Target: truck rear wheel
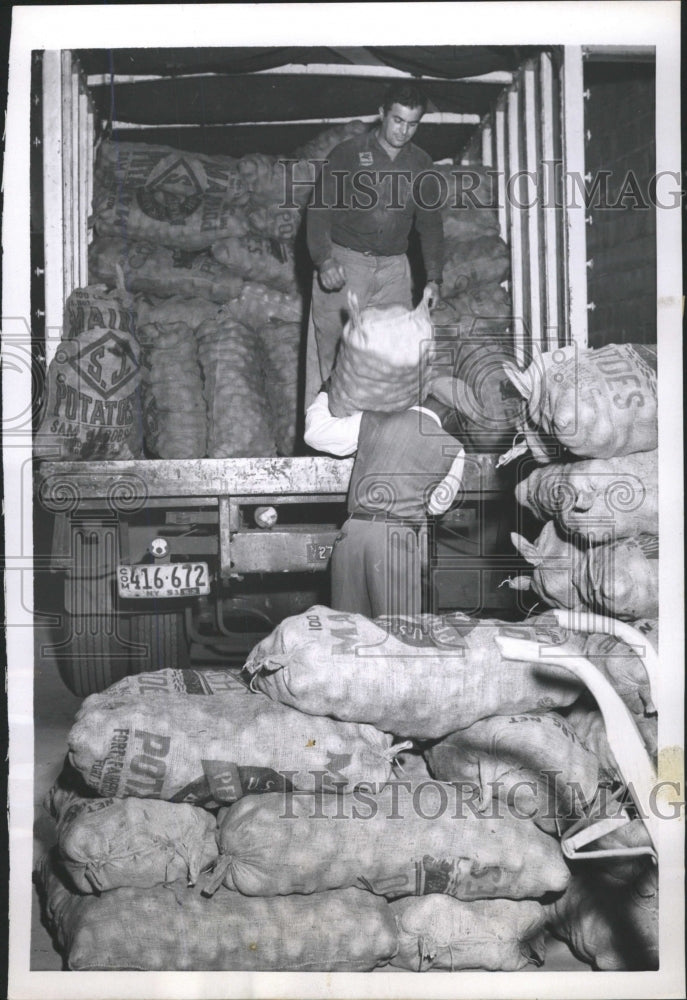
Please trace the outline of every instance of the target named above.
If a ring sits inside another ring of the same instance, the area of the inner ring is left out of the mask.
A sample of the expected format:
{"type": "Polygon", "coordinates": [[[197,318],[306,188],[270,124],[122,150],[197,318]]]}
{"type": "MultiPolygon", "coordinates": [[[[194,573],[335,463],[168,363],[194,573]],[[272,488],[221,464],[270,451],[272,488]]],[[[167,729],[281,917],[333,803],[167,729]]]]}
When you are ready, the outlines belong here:
{"type": "Polygon", "coordinates": [[[189,666],[189,651],[187,638],[185,633],[183,613],[178,611],[134,614],[127,616],[128,637],[132,645],[130,656],[128,673],[133,674],[168,668],[185,668],[189,666]]]}

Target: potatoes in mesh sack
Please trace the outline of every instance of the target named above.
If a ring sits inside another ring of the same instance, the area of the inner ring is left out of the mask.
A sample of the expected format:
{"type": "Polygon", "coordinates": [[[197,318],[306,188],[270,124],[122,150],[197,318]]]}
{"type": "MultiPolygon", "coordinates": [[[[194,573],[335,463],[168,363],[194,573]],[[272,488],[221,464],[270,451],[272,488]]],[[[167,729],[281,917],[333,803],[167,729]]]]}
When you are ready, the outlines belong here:
{"type": "Polygon", "coordinates": [[[208,808],[235,800],[243,795],[270,789],[313,788],[313,771],[322,773],[328,788],[336,781],[355,785],[362,781],[385,781],[391,774],[391,737],[371,727],[309,717],[247,690],[202,691],[197,694],[148,691],[145,697],[119,689],[87,697],[68,736],[70,762],[81,774],[88,785],[105,797],[133,796],[202,805],[208,808]]]}
{"type": "Polygon", "coordinates": [[[426,289],[423,298],[415,310],[408,310],[400,305],[360,309],[355,292],[348,292],[350,318],[344,327],[329,390],[329,407],[333,416],[346,416],[358,410],[389,412],[402,410],[420,402],[424,397],[422,385],[425,368],[423,364],[426,348],[432,337],[432,327],[429,312],[429,293],[426,289]]]}
{"type": "Polygon", "coordinates": [[[215,318],[220,308],[220,304],[204,298],[196,297],[190,298],[178,295],[174,295],[164,298],[142,293],[136,296],[136,304],[139,326],[143,326],[150,323],[161,323],[184,322],[193,332],[206,320],[215,318]]]}
{"type": "Polygon", "coordinates": [[[658,968],[659,954],[658,925],[658,877],[656,868],[647,868],[632,885],[613,888],[599,879],[593,870],[576,872],[563,896],[547,907],[547,926],[554,936],[566,942],[575,956],[595,969],[605,971],[638,970],[654,970],[658,968]]]}
{"type": "Polygon", "coordinates": [[[599,544],[584,550],[560,536],[553,521],[548,521],[535,543],[531,543],[513,532],[511,538],[516,549],[535,568],[531,577],[517,577],[507,582],[512,589],[533,591],[554,608],[586,608],[622,620],[658,617],[658,543],[655,536],[645,535],[599,544]]]}
{"type": "Polygon", "coordinates": [[[591,458],[608,458],[655,450],[658,442],[656,363],[656,345],[611,344],[597,350],[578,348],[574,345],[536,356],[527,369],[522,372],[509,363],[506,372],[526,401],[532,428],[528,435],[534,439],[551,436],[574,455],[591,458]]]}
{"type": "Polygon", "coordinates": [[[296,149],[293,154],[299,160],[323,159],[327,157],[334,147],[345,140],[361,134],[369,130],[369,125],[359,120],[352,121],[332,126],[318,133],[311,139],[296,149]]]}
{"type": "Polygon", "coordinates": [[[390,903],[389,908],[396,922],[398,938],[398,951],[391,961],[391,965],[412,971],[479,969],[491,971],[517,971],[531,964],[541,966],[546,955],[545,911],[538,902],[530,900],[517,901],[501,899],[466,902],[444,895],[432,894],[421,899],[408,897],[390,903]]]}
{"type": "Polygon", "coordinates": [[[431,205],[435,200],[440,201],[444,236],[449,241],[466,242],[482,236],[499,235],[500,229],[498,217],[498,209],[493,178],[489,173],[475,166],[461,166],[454,164],[440,164],[434,163],[433,172],[441,177],[437,196],[425,195],[431,205]]]}
{"type": "Polygon", "coordinates": [[[570,876],[557,842],[527,820],[504,816],[494,820],[479,815],[462,804],[453,787],[436,782],[419,784],[389,782],[383,787],[360,788],[350,795],[268,793],[233,805],[218,815],[220,858],[209,892],[221,876],[227,886],[247,895],[270,896],[317,893],[330,888],[360,886],[388,898],[441,892],[464,900],[495,898],[533,898],[564,889],[570,876]]]}
{"type": "Polygon", "coordinates": [[[558,712],[497,716],[480,720],[469,727],[451,734],[427,750],[426,757],[433,777],[446,781],[467,781],[479,791],[479,809],[485,812],[494,807],[493,799],[498,799],[521,815],[533,818],[543,829],[555,833],[559,821],[570,823],[582,816],[597,796],[600,785],[610,786],[618,780],[617,768],[610,766],[612,758],[608,749],[602,761],[558,712]]]}
{"type": "Polygon", "coordinates": [[[510,294],[501,284],[493,283],[484,284],[461,293],[443,297],[431,311],[431,318],[434,326],[461,324],[461,330],[469,334],[486,331],[493,335],[501,335],[505,342],[512,320],[512,308],[510,294]]]}
{"type": "Polygon", "coordinates": [[[245,233],[249,226],[241,204],[246,200],[246,189],[235,160],[221,157],[208,157],[168,148],[106,141],[101,144],[94,177],[93,216],[97,232],[102,235],[119,237],[129,240],[145,240],[186,250],[204,249],[220,238],[245,233]]]}
{"type": "Polygon", "coordinates": [[[258,330],[258,336],[265,379],[264,385],[278,454],[285,456],[293,456],[296,444],[296,432],[299,415],[299,366],[301,346],[301,323],[286,323],[273,320],[258,330]]]}
{"type": "Polygon", "coordinates": [[[270,418],[258,339],[255,333],[223,311],[214,320],[203,323],[196,332],[200,362],[204,376],[204,389],[209,423],[208,442],[208,455],[213,458],[270,456],[276,454],[276,444],[270,418]]]}
{"type": "Polygon", "coordinates": [[[290,291],[282,291],[260,281],[246,281],[237,297],[228,302],[226,312],[238,322],[256,331],[273,319],[285,322],[301,322],[303,314],[303,301],[299,292],[294,288],[290,291]]]}
{"type": "Polygon", "coordinates": [[[521,661],[504,662],[495,640],[504,634],[553,643],[560,641],[561,627],[526,623],[511,624],[491,619],[479,620],[458,612],[442,616],[423,615],[416,619],[382,618],[372,621],[361,615],[339,612],[317,604],[302,614],[286,618],[252,650],[243,669],[254,687],[276,700],[314,716],[326,715],[350,721],[366,722],[397,736],[434,739],[491,715],[532,711],[571,704],[579,693],[579,684],[567,670],[521,661]]]}
{"type": "Polygon", "coordinates": [[[198,297],[222,304],[239,295],[243,282],[241,278],[214,259],[209,251],[190,252],[163,247],[150,242],[132,242],[122,239],[96,238],[89,247],[89,274],[112,285],[117,281],[119,266],[126,288],[133,292],[143,292],[161,296],[178,295],[189,298],[198,297]]]}
{"type": "Polygon", "coordinates": [[[183,878],[191,885],[195,884],[201,871],[217,860],[216,820],[214,814],[193,805],[135,798],[85,798],[74,794],[54,799],[52,812],[57,822],[58,846],[63,866],[77,890],[83,893],[100,892],[125,886],[149,887],[183,878]]]}
{"type": "Polygon", "coordinates": [[[285,242],[266,238],[252,233],[243,237],[224,240],[213,245],[212,250],[213,255],[218,261],[243,278],[260,281],[266,285],[287,292],[293,292],[296,286],[296,273],[293,249],[285,242]]]}
{"type": "Polygon", "coordinates": [[[366,971],[387,963],[396,950],[395,924],[385,900],[357,888],[320,894],[312,897],[294,896],[281,899],[249,899],[221,888],[210,900],[180,881],[147,889],[119,888],[98,896],[79,896],[68,891],[59,869],[46,858],[40,868],[46,917],[69,969],[76,971],[119,970],[204,972],[249,971],[297,972],[366,971]]]}
{"type": "Polygon", "coordinates": [[[142,347],[142,367],[145,441],[148,452],[166,459],[201,458],[206,455],[208,442],[207,413],[196,339],[191,328],[184,322],[169,323],[160,322],[147,324],[140,329],[139,336],[142,347]]]}
{"type": "Polygon", "coordinates": [[[125,330],[94,327],[83,331],[76,336],[60,341],[48,368],[45,390],[34,446],[35,456],[60,460],[121,460],[139,457],[142,449],[140,386],[141,379],[140,348],[134,336],[125,330]]]}
{"type": "Polygon", "coordinates": [[[303,213],[299,207],[287,207],[278,203],[264,203],[252,198],[247,207],[247,218],[250,229],[268,239],[286,243],[292,247],[303,221],[303,213]]]}
{"type": "Polygon", "coordinates": [[[658,451],[654,450],[610,459],[591,459],[565,463],[558,463],[536,468],[515,487],[516,500],[541,520],[553,519],[565,531],[583,536],[589,544],[594,544],[611,531],[616,539],[644,533],[656,535],[658,531],[658,451]]]}
{"type": "Polygon", "coordinates": [[[492,236],[481,236],[468,242],[452,239],[445,239],[443,277],[445,293],[450,296],[454,291],[464,292],[485,284],[498,284],[510,275],[510,257],[507,244],[497,235],[492,236]]]}

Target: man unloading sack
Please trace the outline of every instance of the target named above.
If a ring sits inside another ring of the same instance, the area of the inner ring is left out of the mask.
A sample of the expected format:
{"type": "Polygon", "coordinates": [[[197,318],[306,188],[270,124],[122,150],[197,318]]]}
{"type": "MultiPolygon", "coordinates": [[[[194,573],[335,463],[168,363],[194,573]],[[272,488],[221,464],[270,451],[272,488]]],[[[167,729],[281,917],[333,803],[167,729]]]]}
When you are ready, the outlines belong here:
{"type": "Polygon", "coordinates": [[[443,231],[440,211],[425,207],[434,195],[430,180],[423,184],[421,174],[434,168],[430,156],[411,141],[426,107],[426,99],[415,86],[401,81],[387,91],[377,128],[342,142],[332,151],[322,171],[321,199],[315,199],[307,212],[307,244],[315,267],[309,328],[305,399],[307,406],[332,370],[346,314],[347,292],[356,292],[361,308],[397,304],[412,308],[410,265],[407,257],[408,237],[414,223],[419,235],[428,287],[435,302],[439,298],[443,261],[443,231]]]}
{"type": "Polygon", "coordinates": [[[382,615],[414,617],[422,612],[422,567],[427,549],[428,517],[443,513],[453,504],[463,475],[464,450],[450,431],[455,410],[429,395],[422,404],[392,413],[361,411],[340,418],[330,415],[327,391],[321,391],[306,412],[305,440],[311,447],[341,457],[357,452],[348,491],[348,518],[336,540],[331,561],[331,608],[360,614],[372,618],[382,615]]]}

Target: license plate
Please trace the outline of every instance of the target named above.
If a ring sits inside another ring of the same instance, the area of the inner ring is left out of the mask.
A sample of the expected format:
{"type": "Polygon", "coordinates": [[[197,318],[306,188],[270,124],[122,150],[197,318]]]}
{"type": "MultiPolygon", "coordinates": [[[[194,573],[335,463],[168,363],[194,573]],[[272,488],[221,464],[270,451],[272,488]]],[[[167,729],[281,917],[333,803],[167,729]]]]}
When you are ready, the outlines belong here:
{"type": "Polygon", "coordinates": [[[308,563],[326,562],[332,554],[333,544],[309,543],[306,548],[307,554],[307,559],[308,563]]]}
{"type": "Polygon", "coordinates": [[[198,596],[210,593],[209,573],[207,563],[201,562],[187,563],[118,565],[118,592],[120,597],[135,598],[164,598],[198,596]]]}

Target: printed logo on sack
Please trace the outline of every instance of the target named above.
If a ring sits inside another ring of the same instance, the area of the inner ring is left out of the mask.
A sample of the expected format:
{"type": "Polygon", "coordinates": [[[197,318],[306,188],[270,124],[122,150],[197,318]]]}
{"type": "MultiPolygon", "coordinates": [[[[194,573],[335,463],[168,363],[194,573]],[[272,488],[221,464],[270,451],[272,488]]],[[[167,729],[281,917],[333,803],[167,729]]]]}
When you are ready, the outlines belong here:
{"type": "Polygon", "coordinates": [[[173,224],[182,223],[200,207],[203,197],[203,189],[198,178],[185,159],[174,157],[167,166],[162,168],[151,181],[137,190],[137,201],[141,210],[151,218],[173,224]]]}
{"type": "Polygon", "coordinates": [[[130,343],[109,329],[97,340],[82,351],[78,351],[69,358],[69,363],[75,371],[101,398],[106,399],[118,392],[138,374],[139,366],[130,343]]]}

